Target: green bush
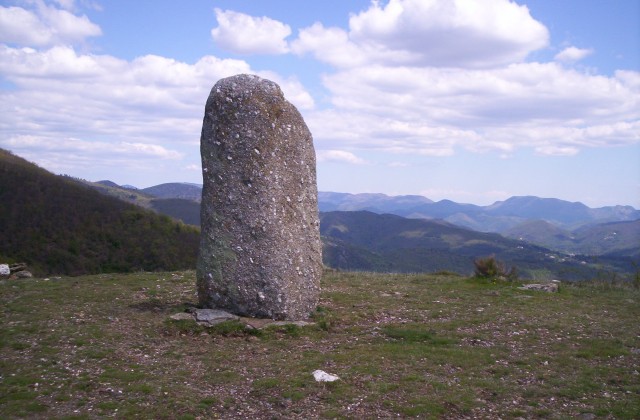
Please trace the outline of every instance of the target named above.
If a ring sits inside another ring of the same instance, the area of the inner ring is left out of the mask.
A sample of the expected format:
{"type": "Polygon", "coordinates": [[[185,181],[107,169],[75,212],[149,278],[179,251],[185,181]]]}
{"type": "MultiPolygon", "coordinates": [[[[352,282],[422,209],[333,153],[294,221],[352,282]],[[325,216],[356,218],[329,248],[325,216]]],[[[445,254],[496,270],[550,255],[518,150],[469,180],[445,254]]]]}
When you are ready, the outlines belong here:
{"type": "Polygon", "coordinates": [[[518,279],[518,272],[516,267],[514,266],[508,269],[504,263],[498,260],[492,254],[492,256],[477,258],[474,262],[475,269],[474,273],[477,278],[493,279],[504,278],[505,280],[514,281],[518,279]]]}

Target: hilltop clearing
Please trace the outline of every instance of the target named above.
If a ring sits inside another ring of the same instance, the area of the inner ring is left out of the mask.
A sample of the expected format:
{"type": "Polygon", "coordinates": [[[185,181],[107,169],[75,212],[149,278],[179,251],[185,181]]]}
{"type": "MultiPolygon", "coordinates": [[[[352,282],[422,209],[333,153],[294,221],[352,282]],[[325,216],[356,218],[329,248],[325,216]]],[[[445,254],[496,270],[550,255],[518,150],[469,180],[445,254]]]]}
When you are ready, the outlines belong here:
{"type": "Polygon", "coordinates": [[[604,285],[560,286],[559,294],[520,290],[515,285],[486,282],[454,276],[369,274],[329,272],[323,277],[321,301],[312,319],[314,326],[278,326],[249,331],[235,321],[207,329],[190,321],[173,321],[169,317],[196,304],[194,272],[170,272],[21,280],[0,282],[0,372],[0,418],[116,417],[127,418],[365,418],[418,417],[471,418],[635,418],[640,411],[640,342],[636,321],[640,318],[640,291],[604,285]],[[335,383],[318,383],[312,376],[317,369],[340,377],[335,383]]]}

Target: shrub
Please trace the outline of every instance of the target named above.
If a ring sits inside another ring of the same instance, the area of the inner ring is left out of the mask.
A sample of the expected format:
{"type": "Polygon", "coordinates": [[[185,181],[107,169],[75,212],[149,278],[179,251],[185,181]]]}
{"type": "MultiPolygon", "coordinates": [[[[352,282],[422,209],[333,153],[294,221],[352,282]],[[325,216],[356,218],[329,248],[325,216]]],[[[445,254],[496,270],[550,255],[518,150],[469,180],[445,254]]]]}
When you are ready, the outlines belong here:
{"type": "Polygon", "coordinates": [[[517,280],[518,276],[517,268],[515,266],[508,269],[504,263],[499,261],[493,256],[478,258],[474,260],[475,272],[474,270],[475,277],[482,278],[493,278],[491,279],[502,278],[511,281],[517,280]]]}

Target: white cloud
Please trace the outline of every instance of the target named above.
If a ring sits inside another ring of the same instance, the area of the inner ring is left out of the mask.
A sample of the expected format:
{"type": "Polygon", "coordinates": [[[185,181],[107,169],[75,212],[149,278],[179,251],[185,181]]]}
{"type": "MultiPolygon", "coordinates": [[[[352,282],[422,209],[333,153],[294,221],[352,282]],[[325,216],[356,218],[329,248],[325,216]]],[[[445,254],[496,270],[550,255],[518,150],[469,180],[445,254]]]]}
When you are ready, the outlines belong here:
{"type": "MultiPolygon", "coordinates": [[[[448,156],[461,149],[482,153],[492,151],[509,158],[518,148],[530,148],[541,154],[571,155],[585,147],[603,147],[637,143],[640,139],[637,128],[640,117],[640,72],[618,71],[612,78],[565,68],[557,63],[524,62],[529,52],[548,46],[549,34],[544,25],[532,18],[527,8],[507,0],[390,0],[386,2],[373,1],[368,9],[350,17],[349,29],[327,28],[318,23],[301,30],[297,39],[291,43],[291,51],[297,54],[312,53],[317,59],[335,66],[336,73],[323,75],[323,83],[328,90],[333,108],[308,113],[307,117],[316,141],[325,149],[348,147],[352,150],[368,149],[390,153],[448,156]]],[[[571,47],[556,55],[557,60],[579,60],[593,51],[571,47]]]]}
{"type": "MultiPolygon", "coordinates": [[[[107,55],[79,54],[73,47],[59,46],[41,50],[0,45],[0,73],[5,81],[14,84],[14,89],[0,90],[0,147],[6,147],[51,169],[62,171],[91,166],[90,161],[116,168],[127,166],[133,168],[142,161],[153,159],[174,161],[186,158],[185,150],[192,154],[197,154],[205,101],[214,83],[221,78],[240,73],[255,73],[279,83],[288,99],[301,108],[313,107],[313,100],[296,79],[283,79],[272,73],[254,72],[245,61],[206,56],[191,64],[160,56],[148,55],[129,61],[107,55]]],[[[149,163],[150,170],[159,170],[160,166],[154,167],[149,163]]]]}
{"type": "Polygon", "coordinates": [[[35,1],[36,6],[33,11],[18,7],[0,7],[0,42],[23,46],[35,46],[39,47],[59,44],[74,45],[82,42],[89,37],[98,36],[102,34],[100,27],[89,20],[86,15],[78,16],[73,14],[66,10],[58,9],[52,6],[47,5],[42,1],[35,1]]]}
{"type": "Polygon", "coordinates": [[[182,168],[196,160],[204,102],[216,80],[238,73],[255,73],[279,83],[287,98],[302,110],[316,142],[319,161],[365,164],[361,151],[430,156],[452,156],[460,149],[509,156],[523,147],[545,155],[574,155],[584,148],[636,144],[640,142],[640,71],[618,71],[610,77],[581,72],[555,63],[522,62],[528,53],[549,43],[546,28],[532,18],[526,8],[504,0],[487,1],[481,11],[473,8],[479,3],[459,0],[390,0],[384,4],[373,1],[368,9],[351,17],[349,29],[329,28],[317,23],[300,31],[297,39],[287,46],[290,27],[270,18],[257,18],[235,12],[216,10],[219,25],[215,36],[220,45],[241,53],[311,53],[337,70],[322,77],[332,107],[315,110],[314,99],[296,77],[284,78],[272,71],[255,72],[246,61],[206,56],[192,64],[156,55],[146,55],[130,61],[107,55],[80,53],[73,45],[101,31],[85,17],[69,13],[78,2],[59,0],[65,11],[35,0],[31,9],[0,7],[0,64],[0,76],[13,88],[0,90],[0,143],[45,162],[71,155],[68,164],[89,165],[92,158],[104,165],[134,165],[125,159],[177,161],[182,168]]]}
{"type": "Polygon", "coordinates": [[[291,34],[291,28],[287,25],[267,17],[255,17],[245,14],[229,10],[223,10],[216,8],[215,12],[218,26],[210,31],[214,40],[220,47],[236,53],[245,54],[282,54],[288,52],[288,46],[285,39],[291,34]]]}
{"type": "Polygon", "coordinates": [[[0,139],[0,147],[8,148],[31,161],[41,164],[54,171],[64,172],[81,168],[113,167],[134,169],[152,165],[159,165],[161,161],[176,161],[183,158],[183,153],[157,144],[137,143],[118,141],[88,141],[76,138],[44,133],[36,135],[18,135],[13,137],[0,139]]]}
{"type": "Polygon", "coordinates": [[[579,153],[579,149],[577,147],[554,145],[542,145],[544,146],[539,146],[535,148],[536,152],[541,155],[556,156],[571,156],[575,155],[579,153]]]}
{"type": "Polygon", "coordinates": [[[517,148],[528,147],[547,154],[575,154],[575,148],[596,147],[637,143],[640,139],[640,85],[637,72],[622,72],[613,77],[597,76],[566,69],[557,64],[520,63],[497,69],[449,69],[425,67],[406,67],[364,66],[341,71],[325,77],[324,82],[331,94],[334,109],[309,113],[308,120],[315,138],[322,147],[331,148],[346,144],[351,148],[371,149],[389,152],[445,156],[453,154],[459,148],[480,152],[495,150],[508,157],[517,148]]]}
{"type": "Polygon", "coordinates": [[[350,152],[341,150],[318,150],[316,152],[317,160],[320,162],[331,162],[329,161],[361,165],[366,163],[366,161],[358,157],[354,154],[350,152]]]}
{"type": "Polygon", "coordinates": [[[562,51],[555,55],[554,59],[557,61],[566,62],[573,62],[581,60],[594,52],[592,49],[581,49],[573,46],[563,49],[562,51]]]}
{"type": "Polygon", "coordinates": [[[292,43],[292,50],[298,54],[311,52],[319,59],[337,67],[346,67],[367,64],[481,68],[494,67],[521,61],[531,52],[544,47],[548,44],[548,30],[531,16],[526,6],[520,6],[507,0],[485,0],[481,2],[470,0],[390,0],[384,7],[374,1],[368,9],[350,18],[348,32],[338,28],[325,28],[319,23],[300,31],[299,37],[292,43]]]}

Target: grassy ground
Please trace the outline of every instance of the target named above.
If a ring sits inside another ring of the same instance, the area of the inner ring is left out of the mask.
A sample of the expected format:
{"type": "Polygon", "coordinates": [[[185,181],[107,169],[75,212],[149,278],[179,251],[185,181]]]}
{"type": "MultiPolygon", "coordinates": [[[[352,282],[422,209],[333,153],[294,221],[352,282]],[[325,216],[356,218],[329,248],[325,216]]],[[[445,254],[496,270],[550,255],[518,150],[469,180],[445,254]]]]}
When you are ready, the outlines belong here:
{"type": "Polygon", "coordinates": [[[231,322],[210,330],[182,321],[168,321],[168,316],[196,302],[193,272],[92,276],[56,279],[31,279],[0,282],[0,418],[304,418],[444,417],[449,418],[640,418],[640,291],[591,285],[582,287],[562,286],[559,294],[522,291],[511,285],[485,283],[447,275],[389,275],[329,272],[324,276],[322,297],[313,327],[279,327],[257,332],[245,330],[231,322]],[[342,378],[334,383],[316,383],[311,373],[318,368],[342,378]]]}

